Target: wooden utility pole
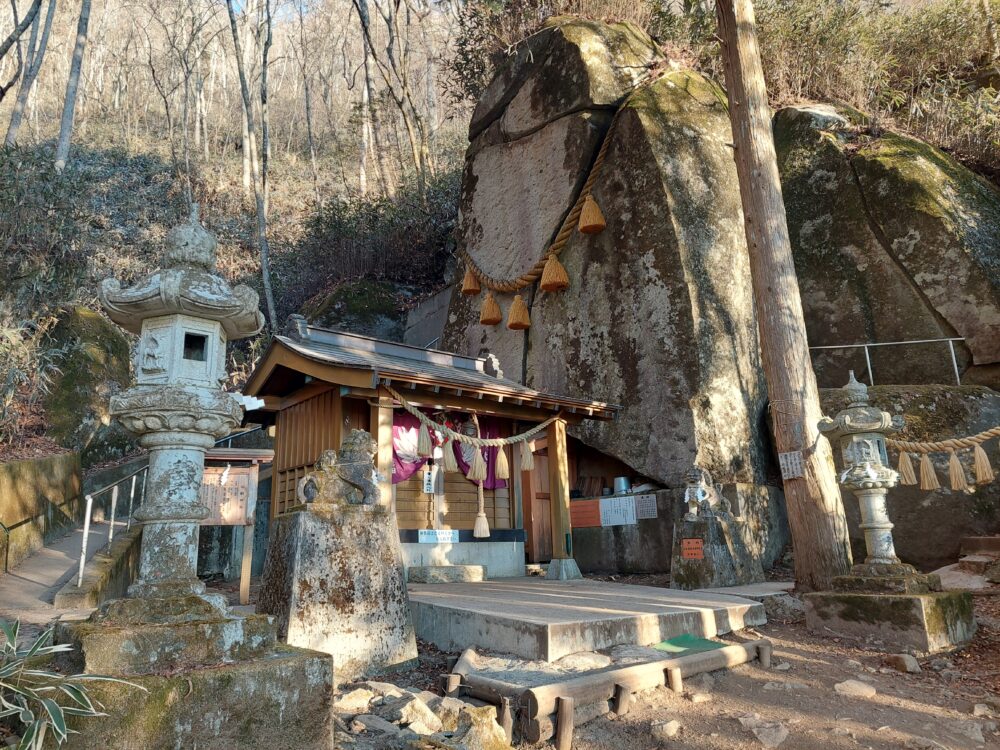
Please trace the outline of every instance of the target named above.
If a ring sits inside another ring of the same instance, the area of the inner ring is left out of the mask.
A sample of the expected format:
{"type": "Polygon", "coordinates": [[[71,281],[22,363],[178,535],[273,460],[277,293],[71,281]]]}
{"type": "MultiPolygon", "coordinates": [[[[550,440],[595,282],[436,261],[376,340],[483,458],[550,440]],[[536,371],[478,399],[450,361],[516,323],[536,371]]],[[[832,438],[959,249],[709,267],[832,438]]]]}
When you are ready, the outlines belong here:
{"type": "Polygon", "coordinates": [[[800,590],[828,590],[833,576],[847,573],[852,562],[845,516],[829,443],[819,435],[817,425],[822,415],[815,376],[811,364],[801,301],[792,255],[772,134],[771,113],[767,99],[751,0],[717,0],[716,6],[735,151],[763,363],[778,453],[801,454],[801,471],[784,477],[784,490],[794,551],[796,580],[800,590]]]}

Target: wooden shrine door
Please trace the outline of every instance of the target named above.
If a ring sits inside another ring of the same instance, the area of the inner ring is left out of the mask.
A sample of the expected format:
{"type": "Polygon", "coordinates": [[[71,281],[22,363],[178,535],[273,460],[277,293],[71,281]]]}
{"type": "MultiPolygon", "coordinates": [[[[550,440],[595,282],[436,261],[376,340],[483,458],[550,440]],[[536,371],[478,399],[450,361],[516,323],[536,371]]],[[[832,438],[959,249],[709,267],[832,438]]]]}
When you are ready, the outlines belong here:
{"type": "Polygon", "coordinates": [[[548,459],[543,440],[536,440],[536,451],[534,455],[534,470],[522,472],[523,509],[526,534],[526,556],[529,563],[539,563],[551,560],[552,554],[552,540],[548,464],[548,459]]]}

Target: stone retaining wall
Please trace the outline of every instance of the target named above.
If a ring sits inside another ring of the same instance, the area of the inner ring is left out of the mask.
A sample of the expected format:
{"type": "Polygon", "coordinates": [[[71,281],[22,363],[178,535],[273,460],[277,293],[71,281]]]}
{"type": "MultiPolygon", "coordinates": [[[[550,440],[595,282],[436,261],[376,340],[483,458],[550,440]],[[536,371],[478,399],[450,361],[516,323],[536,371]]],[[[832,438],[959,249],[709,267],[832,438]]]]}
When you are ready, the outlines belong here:
{"type": "Polygon", "coordinates": [[[84,510],[82,501],[80,460],[78,453],[66,453],[41,459],[20,461],[0,464],[0,522],[9,529],[9,535],[0,530],[0,573],[17,567],[20,562],[49,541],[62,535],[81,521],[84,510]]]}

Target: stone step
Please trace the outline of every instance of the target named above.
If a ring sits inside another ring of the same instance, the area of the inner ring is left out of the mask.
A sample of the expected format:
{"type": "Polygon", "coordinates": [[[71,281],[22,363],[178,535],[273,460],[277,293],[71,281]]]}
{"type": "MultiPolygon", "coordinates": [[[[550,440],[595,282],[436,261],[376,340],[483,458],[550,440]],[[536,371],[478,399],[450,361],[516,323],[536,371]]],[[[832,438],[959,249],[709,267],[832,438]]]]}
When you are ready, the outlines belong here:
{"type": "Polygon", "coordinates": [[[1000,536],[977,536],[973,537],[964,537],[961,541],[961,555],[974,555],[985,554],[994,555],[1000,557],[1000,536]]]}
{"type": "Polygon", "coordinates": [[[525,575],[532,577],[545,577],[547,572],[548,567],[548,563],[535,563],[533,564],[526,564],[525,569],[525,575]]]}
{"type": "Polygon", "coordinates": [[[525,659],[553,661],[572,653],[600,650],[620,645],[650,645],[686,633],[708,638],[767,623],[763,604],[741,597],[705,592],[692,592],[588,580],[558,581],[529,577],[470,584],[457,583],[447,587],[411,584],[408,590],[416,637],[452,653],[471,647],[512,654],[525,659]]]}
{"type": "Polygon", "coordinates": [[[977,574],[984,574],[987,568],[997,561],[997,557],[989,555],[976,554],[974,555],[967,555],[961,558],[958,563],[959,569],[965,572],[977,574]]]}
{"type": "Polygon", "coordinates": [[[432,565],[420,566],[412,566],[407,569],[407,578],[410,583],[435,584],[452,583],[466,583],[481,582],[487,580],[487,567],[482,565],[462,564],[458,565],[436,566],[432,565]]]}
{"type": "Polygon", "coordinates": [[[261,656],[275,645],[277,629],[269,616],[255,615],[247,617],[220,616],[216,619],[164,624],[134,624],[118,626],[105,622],[63,621],[56,624],[55,642],[74,644],[73,666],[85,672],[94,674],[131,675],[173,673],[182,670],[236,662],[261,656]]]}

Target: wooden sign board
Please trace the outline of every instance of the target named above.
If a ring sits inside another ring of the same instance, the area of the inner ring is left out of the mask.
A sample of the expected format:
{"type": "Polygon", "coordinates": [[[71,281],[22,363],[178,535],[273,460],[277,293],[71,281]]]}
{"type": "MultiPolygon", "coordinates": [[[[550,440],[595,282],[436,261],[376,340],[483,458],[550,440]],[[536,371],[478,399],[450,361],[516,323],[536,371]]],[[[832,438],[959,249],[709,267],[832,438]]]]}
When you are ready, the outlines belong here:
{"type": "Polygon", "coordinates": [[[704,541],[700,538],[681,538],[681,558],[689,560],[704,560],[704,541]]]}
{"type": "Polygon", "coordinates": [[[237,467],[205,466],[199,498],[200,503],[208,508],[210,515],[201,521],[201,525],[229,525],[244,526],[253,524],[257,490],[256,484],[257,466],[237,467]]]}

